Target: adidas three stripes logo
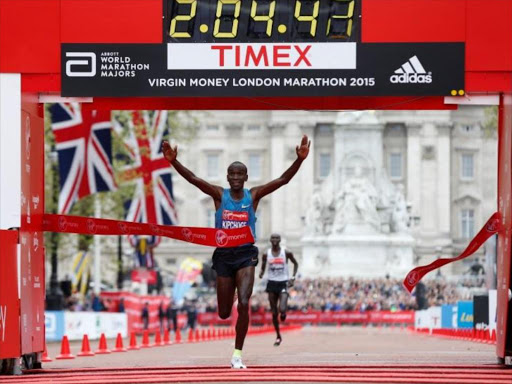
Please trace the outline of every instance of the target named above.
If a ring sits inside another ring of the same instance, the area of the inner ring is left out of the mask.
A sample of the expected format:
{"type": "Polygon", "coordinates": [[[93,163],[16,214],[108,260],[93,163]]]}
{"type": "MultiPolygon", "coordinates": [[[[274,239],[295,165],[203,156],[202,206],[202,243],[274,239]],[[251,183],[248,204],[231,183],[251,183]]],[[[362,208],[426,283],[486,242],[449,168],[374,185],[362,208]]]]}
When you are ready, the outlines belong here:
{"type": "Polygon", "coordinates": [[[390,78],[391,83],[432,83],[432,76],[430,72],[428,74],[426,71],[416,55],[412,57],[398,68],[390,78]]]}

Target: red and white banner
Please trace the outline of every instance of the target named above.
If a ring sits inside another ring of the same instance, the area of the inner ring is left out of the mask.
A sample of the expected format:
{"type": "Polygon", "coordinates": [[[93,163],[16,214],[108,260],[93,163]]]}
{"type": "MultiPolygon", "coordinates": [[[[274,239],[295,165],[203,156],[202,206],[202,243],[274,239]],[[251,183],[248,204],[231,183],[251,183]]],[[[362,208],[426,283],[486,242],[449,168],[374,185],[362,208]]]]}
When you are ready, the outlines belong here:
{"type": "Polygon", "coordinates": [[[70,233],[101,235],[149,235],[162,236],[191,243],[207,246],[218,247],[234,247],[250,243],[254,243],[254,238],[249,227],[233,229],[224,229],[157,225],[106,219],[101,219],[66,215],[44,214],[43,219],[43,231],[70,233]]]}
{"type": "Polygon", "coordinates": [[[128,292],[101,292],[101,298],[108,312],[118,312],[119,308],[120,300],[123,299],[124,307],[124,312],[126,313],[128,321],[128,332],[142,332],[144,329],[142,313],[145,303],[148,303],[148,312],[149,316],[148,321],[148,331],[154,332],[160,329],[159,314],[159,307],[161,304],[164,311],[165,311],[169,303],[169,298],[164,296],[143,296],[128,292]]]}
{"type": "Polygon", "coordinates": [[[148,284],[156,284],[157,280],[157,274],[155,270],[152,270],[140,268],[132,270],[131,275],[131,280],[134,282],[144,282],[148,284]]]}
{"type": "MultiPolygon", "coordinates": [[[[313,311],[288,311],[286,323],[301,324],[307,323],[316,325],[323,324],[401,324],[414,325],[415,317],[415,311],[370,311],[366,312],[352,311],[329,312],[313,311]]],[[[149,314],[148,329],[152,333],[160,328],[159,309],[160,304],[166,310],[169,303],[169,298],[162,296],[142,296],[127,292],[102,292],[101,297],[108,311],[117,312],[119,308],[120,299],[123,298],[125,311],[128,317],[128,331],[141,332],[144,328],[141,316],[144,305],[148,303],[149,314]]],[[[219,325],[227,326],[232,325],[233,312],[229,319],[221,319],[216,312],[198,313],[197,322],[200,326],[219,325]]],[[[272,312],[252,312],[250,316],[251,325],[272,324],[272,312]]],[[[177,318],[179,328],[185,327],[186,322],[186,316],[180,309],[177,318]]],[[[167,329],[167,319],[163,318],[163,327],[167,329]]]]}
{"type": "Polygon", "coordinates": [[[488,220],[481,230],[479,232],[471,241],[465,250],[457,257],[448,259],[444,258],[440,258],[425,266],[420,266],[415,268],[409,272],[403,282],[404,287],[411,293],[413,289],[418,283],[424,275],[447,264],[463,259],[471,255],[479,249],[480,247],[490,236],[503,230],[503,226],[501,220],[501,216],[499,212],[495,212],[488,220]]]}
{"type": "MultiPolygon", "coordinates": [[[[311,311],[306,312],[298,311],[291,311],[287,313],[286,322],[291,323],[332,324],[405,324],[414,325],[414,311],[401,311],[397,312],[385,311],[370,311],[366,312],[350,311],[331,312],[311,311]]],[[[269,311],[264,313],[251,313],[251,324],[270,324],[272,321],[272,315],[269,311]]],[[[198,320],[201,322],[201,315],[198,320]]]]}
{"type": "MultiPolygon", "coordinates": [[[[250,43],[234,44],[216,43],[212,44],[206,43],[184,43],[167,45],[167,70],[203,70],[280,69],[356,69],[356,43],[347,42],[341,43],[286,43],[250,43]]],[[[220,86],[222,81],[227,79],[219,78],[220,86]]]]}

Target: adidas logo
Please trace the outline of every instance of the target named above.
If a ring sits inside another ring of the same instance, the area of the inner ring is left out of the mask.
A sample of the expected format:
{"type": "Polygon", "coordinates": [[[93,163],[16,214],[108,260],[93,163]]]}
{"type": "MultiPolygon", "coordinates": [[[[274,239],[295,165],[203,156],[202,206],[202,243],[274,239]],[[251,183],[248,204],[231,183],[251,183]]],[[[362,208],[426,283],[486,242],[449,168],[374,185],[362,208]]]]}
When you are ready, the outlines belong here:
{"type": "Polygon", "coordinates": [[[399,69],[395,70],[395,74],[390,77],[390,81],[393,83],[432,83],[432,77],[431,72],[426,72],[423,66],[419,60],[416,55],[415,55],[402,65],[399,69]]]}

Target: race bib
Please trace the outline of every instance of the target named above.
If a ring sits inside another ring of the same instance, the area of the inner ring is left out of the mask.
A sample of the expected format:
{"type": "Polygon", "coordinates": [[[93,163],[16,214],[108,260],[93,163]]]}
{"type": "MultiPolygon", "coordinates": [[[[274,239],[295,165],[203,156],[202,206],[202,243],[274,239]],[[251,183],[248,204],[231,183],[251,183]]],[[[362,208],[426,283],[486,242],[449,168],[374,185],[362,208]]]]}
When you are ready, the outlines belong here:
{"type": "Polygon", "coordinates": [[[231,211],[227,210],[223,210],[222,215],[222,229],[229,229],[240,228],[244,227],[248,225],[249,217],[249,213],[244,211],[242,212],[231,211]]]}

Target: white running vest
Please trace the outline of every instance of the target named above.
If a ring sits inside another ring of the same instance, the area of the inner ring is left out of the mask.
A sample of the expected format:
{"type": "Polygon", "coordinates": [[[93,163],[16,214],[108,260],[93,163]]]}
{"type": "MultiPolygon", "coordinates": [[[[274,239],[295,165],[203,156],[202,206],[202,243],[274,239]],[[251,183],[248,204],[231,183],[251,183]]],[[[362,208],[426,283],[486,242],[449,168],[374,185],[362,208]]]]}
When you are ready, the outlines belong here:
{"type": "Polygon", "coordinates": [[[267,253],[268,273],[268,280],[275,281],[285,281],[289,280],[289,274],[285,250],[282,246],[280,252],[279,256],[274,256],[271,249],[268,249],[267,253]]]}

